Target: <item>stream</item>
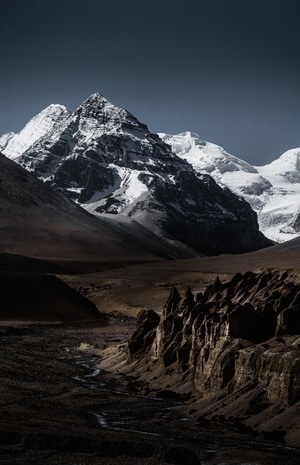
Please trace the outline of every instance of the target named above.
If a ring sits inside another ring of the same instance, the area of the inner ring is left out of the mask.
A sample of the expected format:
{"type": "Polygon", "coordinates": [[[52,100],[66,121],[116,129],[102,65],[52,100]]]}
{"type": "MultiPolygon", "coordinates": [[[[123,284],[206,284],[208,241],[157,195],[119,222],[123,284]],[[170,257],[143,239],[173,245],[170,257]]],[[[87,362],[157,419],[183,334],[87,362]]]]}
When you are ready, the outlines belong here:
{"type": "Polygon", "coordinates": [[[98,359],[87,355],[77,355],[76,364],[85,371],[83,375],[73,377],[74,381],[87,388],[101,393],[101,402],[88,412],[97,421],[97,427],[107,430],[156,438],[176,444],[181,444],[194,450],[201,459],[201,465],[293,465],[300,462],[299,450],[279,443],[264,441],[258,441],[225,434],[216,434],[209,431],[197,431],[189,425],[189,420],[185,416],[182,410],[183,403],[173,399],[165,399],[143,395],[137,392],[125,391],[114,378],[94,367],[98,359]]]}
{"type": "MultiPolygon", "coordinates": [[[[87,371],[85,375],[73,377],[73,379],[88,388],[107,395],[105,403],[100,409],[89,413],[96,417],[100,427],[106,429],[113,431],[119,431],[144,435],[162,437],[166,437],[166,424],[174,426],[174,423],[181,422],[180,429],[186,420],[180,411],[180,407],[184,404],[178,401],[139,394],[134,392],[126,391],[122,390],[114,381],[103,376],[102,371],[91,366],[87,361],[84,357],[75,362],[87,371]],[[155,433],[153,430],[155,426],[155,433]]],[[[97,359],[91,358],[90,363],[94,363],[97,359]]]]}
{"type": "Polygon", "coordinates": [[[170,391],[160,392],[161,397],[150,391],[140,390],[144,387],[136,377],[112,373],[98,368],[101,355],[101,348],[125,340],[132,329],[126,324],[112,326],[71,328],[54,325],[3,326],[1,334],[0,368],[1,382],[1,398],[0,463],[20,465],[89,465],[163,465],[167,463],[175,465],[300,465],[300,451],[281,444],[233,431],[226,427],[217,426],[199,427],[187,412],[191,408],[190,401],[185,403],[175,398],[165,398],[170,391]],[[97,354],[88,352],[89,347],[99,350],[97,354]]]}

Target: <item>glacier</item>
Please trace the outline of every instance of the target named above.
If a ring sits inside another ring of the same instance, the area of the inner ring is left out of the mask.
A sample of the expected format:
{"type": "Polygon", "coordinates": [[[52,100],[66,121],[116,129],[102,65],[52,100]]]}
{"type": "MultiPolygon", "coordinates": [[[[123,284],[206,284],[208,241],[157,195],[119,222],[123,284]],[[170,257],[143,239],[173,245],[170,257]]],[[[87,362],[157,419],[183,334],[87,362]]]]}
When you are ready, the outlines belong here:
{"type": "Polygon", "coordinates": [[[263,166],[254,166],[228,153],[221,147],[215,144],[201,139],[198,134],[187,131],[174,135],[159,133],[163,141],[170,145],[173,151],[181,158],[188,161],[198,173],[206,173],[213,177],[217,183],[228,188],[245,199],[257,213],[260,229],[267,237],[276,242],[284,242],[300,235],[299,219],[300,215],[300,148],[291,149],[272,162],[263,166]]]}

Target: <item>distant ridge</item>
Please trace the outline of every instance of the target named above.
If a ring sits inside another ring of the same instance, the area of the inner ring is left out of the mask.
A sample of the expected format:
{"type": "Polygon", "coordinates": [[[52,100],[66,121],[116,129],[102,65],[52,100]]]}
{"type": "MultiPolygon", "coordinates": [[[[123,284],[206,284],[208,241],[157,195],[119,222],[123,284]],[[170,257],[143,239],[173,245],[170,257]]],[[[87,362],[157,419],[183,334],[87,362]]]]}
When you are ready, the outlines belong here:
{"type": "Polygon", "coordinates": [[[268,237],[276,242],[282,242],[290,240],[300,235],[300,148],[291,149],[269,164],[262,166],[252,166],[248,163],[228,153],[221,147],[212,143],[202,140],[196,133],[184,132],[176,135],[160,134],[161,138],[172,147],[173,151],[180,157],[188,161],[197,172],[211,175],[218,184],[229,188],[238,195],[243,196],[257,213],[260,230],[268,237]]]}

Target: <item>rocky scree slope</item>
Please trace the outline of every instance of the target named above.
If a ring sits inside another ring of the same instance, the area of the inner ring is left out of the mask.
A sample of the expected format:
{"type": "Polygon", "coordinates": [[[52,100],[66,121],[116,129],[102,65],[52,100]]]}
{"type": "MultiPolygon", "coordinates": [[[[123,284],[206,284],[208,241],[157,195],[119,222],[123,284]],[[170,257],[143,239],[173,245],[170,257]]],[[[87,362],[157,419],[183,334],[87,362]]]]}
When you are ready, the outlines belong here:
{"type": "Polygon", "coordinates": [[[257,273],[236,274],[230,282],[222,283],[218,278],[202,293],[195,296],[188,289],[183,299],[174,287],[160,317],[154,310],[144,310],[138,315],[137,328],[128,343],[128,363],[130,371],[146,378],[150,386],[162,389],[167,385],[176,391],[183,392],[192,388],[198,402],[193,408],[199,415],[198,422],[233,418],[254,430],[275,434],[276,439],[284,439],[295,445],[299,445],[300,425],[299,419],[300,403],[300,281],[299,274],[289,271],[268,270],[257,273]]]}
{"type": "Polygon", "coordinates": [[[127,111],[111,104],[101,94],[93,94],[72,113],[57,106],[51,106],[35,118],[17,135],[5,135],[0,140],[0,146],[4,153],[51,186],[96,215],[115,217],[119,216],[133,219],[144,227],[163,239],[168,246],[181,248],[183,258],[199,254],[239,253],[261,248],[272,244],[259,232],[256,215],[243,199],[218,186],[210,176],[198,174],[187,161],[181,159],[156,135],[150,133],[148,128],[127,111]],[[44,125],[45,113],[48,121],[44,125]]]}
{"type": "Polygon", "coordinates": [[[254,166],[228,153],[221,146],[202,140],[196,133],[184,132],[176,135],[160,134],[161,138],[172,147],[173,151],[181,158],[187,160],[197,172],[211,175],[219,185],[228,187],[231,191],[244,198],[257,213],[260,230],[268,237],[276,242],[284,242],[292,239],[300,234],[300,148],[291,149],[269,164],[262,166],[254,166]]]}

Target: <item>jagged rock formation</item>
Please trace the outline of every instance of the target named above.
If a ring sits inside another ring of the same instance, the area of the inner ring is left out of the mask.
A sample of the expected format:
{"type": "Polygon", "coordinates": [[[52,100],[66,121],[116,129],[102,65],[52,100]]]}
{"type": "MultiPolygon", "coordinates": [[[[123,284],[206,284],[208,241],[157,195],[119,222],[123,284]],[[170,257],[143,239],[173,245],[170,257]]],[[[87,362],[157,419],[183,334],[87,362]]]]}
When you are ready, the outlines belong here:
{"type": "MultiPolygon", "coordinates": [[[[255,428],[268,428],[265,423],[275,416],[289,408],[299,410],[300,406],[300,277],[296,272],[268,270],[257,273],[249,272],[244,275],[237,274],[228,283],[223,283],[218,279],[203,292],[195,297],[189,289],[183,299],[174,287],[160,317],[148,312],[143,313],[138,317],[137,329],[128,344],[129,361],[133,366],[142,360],[142,364],[159,370],[164,377],[163,382],[177,386],[188,381],[192,383],[201,406],[201,415],[211,415],[213,411],[241,419],[252,427],[254,426],[253,417],[257,420],[255,428]]],[[[299,422],[295,429],[300,432],[299,422]]]]}
{"type": "Polygon", "coordinates": [[[129,217],[158,236],[163,238],[167,246],[181,248],[183,258],[200,254],[238,253],[262,248],[272,244],[259,231],[256,215],[243,199],[218,186],[210,176],[196,173],[191,164],[174,154],[169,146],[156,135],[150,133],[146,125],[140,122],[129,112],[113,105],[100,94],[93,94],[74,111],[70,112],[58,105],[51,106],[32,120],[20,134],[4,136],[0,139],[0,146],[5,154],[16,161],[52,187],[61,192],[95,215],[102,215],[129,217]]]}

